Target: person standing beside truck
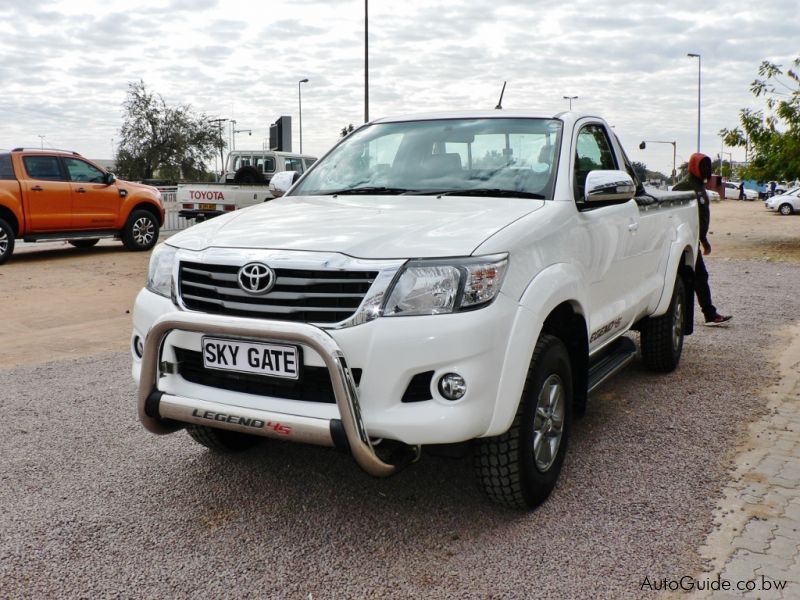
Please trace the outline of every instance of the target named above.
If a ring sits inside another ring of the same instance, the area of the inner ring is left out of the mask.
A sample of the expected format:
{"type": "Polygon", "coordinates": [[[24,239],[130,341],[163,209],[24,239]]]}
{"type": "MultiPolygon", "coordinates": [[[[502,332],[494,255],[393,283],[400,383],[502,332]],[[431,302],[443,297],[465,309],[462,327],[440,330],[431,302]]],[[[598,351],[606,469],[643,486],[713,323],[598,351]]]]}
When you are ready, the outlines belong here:
{"type": "Polygon", "coordinates": [[[697,253],[694,282],[696,295],[705,319],[705,325],[710,326],[726,325],[733,317],[729,315],[725,316],[719,314],[712,301],[708,272],[704,263],[703,256],[711,253],[711,246],[707,238],[710,221],[709,199],[705,187],[710,178],[712,169],[710,158],[702,153],[693,153],[689,161],[689,175],[673,187],[674,191],[693,190],[697,196],[699,216],[699,239],[702,250],[697,253]]]}

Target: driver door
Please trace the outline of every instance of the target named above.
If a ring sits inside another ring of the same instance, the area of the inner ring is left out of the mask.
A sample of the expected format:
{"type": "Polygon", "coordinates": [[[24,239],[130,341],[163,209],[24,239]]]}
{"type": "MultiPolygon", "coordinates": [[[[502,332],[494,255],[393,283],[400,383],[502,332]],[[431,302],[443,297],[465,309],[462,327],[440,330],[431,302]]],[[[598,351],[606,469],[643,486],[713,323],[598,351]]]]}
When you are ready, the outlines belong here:
{"type": "Polygon", "coordinates": [[[93,165],[79,158],[65,157],[63,159],[70,182],[73,200],[73,228],[80,230],[89,230],[112,229],[116,226],[122,201],[117,185],[105,183],[105,173],[93,165]]]}

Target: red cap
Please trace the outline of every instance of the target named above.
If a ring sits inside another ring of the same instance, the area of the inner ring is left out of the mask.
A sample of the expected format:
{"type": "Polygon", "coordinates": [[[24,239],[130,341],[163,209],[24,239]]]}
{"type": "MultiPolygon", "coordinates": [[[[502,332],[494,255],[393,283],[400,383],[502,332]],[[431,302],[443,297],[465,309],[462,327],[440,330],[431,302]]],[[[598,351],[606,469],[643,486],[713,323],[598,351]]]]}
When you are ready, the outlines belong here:
{"type": "Polygon", "coordinates": [[[711,160],[707,155],[700,153],[693,153],[690,157],[688,165],[688,169],[690,174],[704,182],[708,182],[711,176],[712,167],[711,164],[711,160]]]}

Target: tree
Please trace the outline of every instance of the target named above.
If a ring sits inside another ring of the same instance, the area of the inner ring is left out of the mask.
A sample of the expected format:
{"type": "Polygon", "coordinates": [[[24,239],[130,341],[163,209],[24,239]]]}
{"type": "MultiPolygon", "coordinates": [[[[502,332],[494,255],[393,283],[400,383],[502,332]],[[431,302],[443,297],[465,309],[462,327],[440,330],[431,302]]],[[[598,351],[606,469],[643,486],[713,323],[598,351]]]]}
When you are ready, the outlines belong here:
{"type": "Polygon", "coordinates": [[[800,65],[800,56],[792,62],[792,67],[784,72],[781,66],[763,60],[758,70],[759,78],[752,82],[751,91],[757,98],[764,97],[767,111],[745,108],[740,111],[740,127],[719,131],[727,146],[749,147],[751,154],[749,164],[740,171],[742,176],[762,181],[775,180],[791,180],[800,176],[800,77],[797,70],[800,65]]]}
{"type": "Polygon", "coordinates": [[[345,137],[354,130],[354,127],[352,123],[351,123],[341,129],[340,133],[340,137],[345,137]]]}
{"type": "Polygon", "coordinates": [[[648,180],[646,164],[641,162],[635,161],[632,164],[633,169],[640,182],[645,182],[648,180]]]}
{"type": "Polygon", "coordinates": [[[206,173],[206,162],[213,157],[218,149],[225,146],[220,129],[216,123],[210,121],[205,114],[195,115],[189,105],[169,106],[161,95],[148,91],[143,81],[129,83],[128,93],[123,106],[125,114],[119,136],[120,142],[116,158],[116,166],[121,176],[131,179],[149,179],[158,174],[165,178],[175,179],[184,178],[199,179],[206,173]]]}

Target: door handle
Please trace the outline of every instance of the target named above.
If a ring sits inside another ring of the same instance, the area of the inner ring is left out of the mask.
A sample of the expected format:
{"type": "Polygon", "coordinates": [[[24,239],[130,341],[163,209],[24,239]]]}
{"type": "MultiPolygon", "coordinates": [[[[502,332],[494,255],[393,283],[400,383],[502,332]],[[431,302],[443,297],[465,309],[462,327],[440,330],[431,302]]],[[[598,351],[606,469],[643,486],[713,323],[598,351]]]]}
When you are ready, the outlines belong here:
{"type": "Polygon", "coordinates": [[[31,187],[32,192],[33,191],[42,191],[45,189],[38,185],[31,187]]]}
{"type": "Polygon", "coordinates": [[[636,222],[632,223],[631,222],[628,226],[628,230],[631,232],[634,232],[638,230],[639,226],[640,225],[636,222]]]}
{"type": "Polygon", "coordinates": [[[78,193],[86,193],[86,189],[81,187],[82,188],[77,188],[76,191],[78,193]]]}

